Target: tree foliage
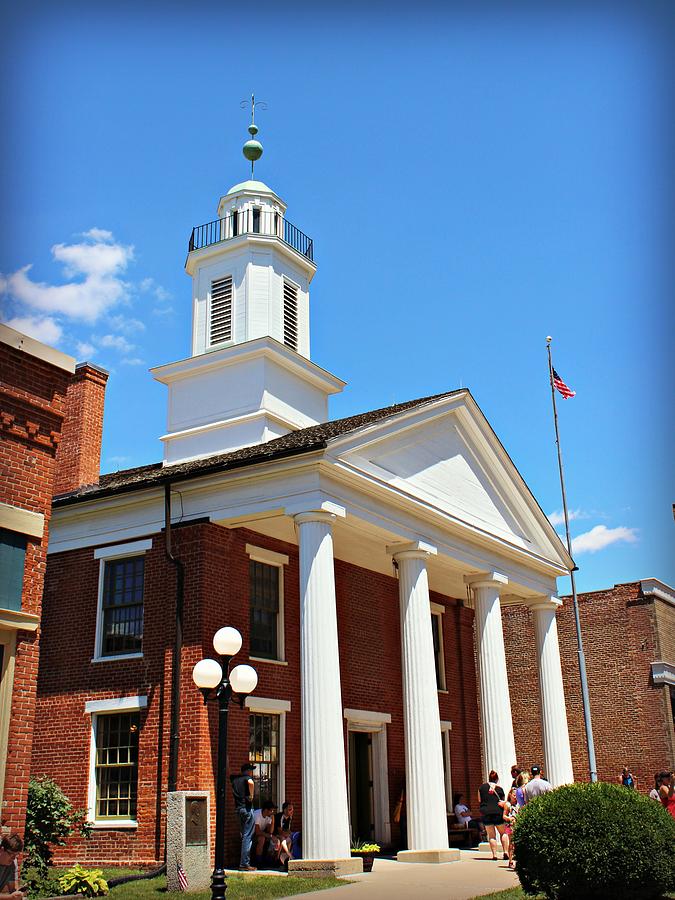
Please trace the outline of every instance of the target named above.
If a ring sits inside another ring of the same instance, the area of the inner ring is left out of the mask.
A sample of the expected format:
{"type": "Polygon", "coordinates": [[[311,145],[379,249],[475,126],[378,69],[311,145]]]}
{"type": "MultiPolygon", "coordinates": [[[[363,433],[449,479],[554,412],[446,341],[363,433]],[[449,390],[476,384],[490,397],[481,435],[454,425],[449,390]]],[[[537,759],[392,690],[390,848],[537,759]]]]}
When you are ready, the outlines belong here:
{"type": "Polygon", "coordinates": [[[38,778],[31,778],[29,784],[26,819],[25,839],[26,865],[35,869],[43,877],[52,861],[52,847],[64,845],[68,837],[77,832],[88,838],[91,833],[91,827],[87,820],[87,811],[83,809],[74,809],[71,803],[56,782],[46,776],[38,778]]]}

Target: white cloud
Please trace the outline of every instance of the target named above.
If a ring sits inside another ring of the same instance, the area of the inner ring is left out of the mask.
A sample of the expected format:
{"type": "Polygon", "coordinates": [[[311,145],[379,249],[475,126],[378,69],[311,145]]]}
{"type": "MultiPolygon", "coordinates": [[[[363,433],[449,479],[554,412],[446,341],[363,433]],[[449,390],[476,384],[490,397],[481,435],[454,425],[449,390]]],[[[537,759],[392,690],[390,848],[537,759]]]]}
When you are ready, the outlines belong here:
{"type": "Polygon", "coordinates": [[[122,359],[122,364],[130,366],[139,366],[144,364],[144,360],[140,358],[136,357],[126,358],[122,359]]]}
{"type": "MultiPolygon", "coordinates": [[[[546,516],[554,527],[564,524],[564,512],[561,510],[557,510],[546,516]]],[[[569,521],[588,518],[588,514],[579,508],[575,510],[568,510],[568,515],[569,521]]]]}
{"type": "Polygon", "coordinates": [[[13,299],[34,309],[53,314],[60,314],[68,318],[93,323],[108,309],[128,298],[129,285],[120,278],[133,258],[133,247],[114,242],[112,233],[96,227],[85,233],[85,240],[74,244],[57,244],[52,247],[53,259],[62,264],[65,277],[71,279],[67,284],[55,285],[34,281],[29,276],[31,264],[24,266],[12,274],[2,278],[2,286],[13,299]]]}
{"type": "Polygon", "coordinates": [[[77,342],[77,356],[83,359],[94,355],[96,349],[94,345],[88,342],[77,342]]]}
{"type": "Polygon", "coordinates": [[[95,339],[101,347],[116,349],[122,353],[130,353],[135,349],[134,345],[127,341],[126,338],[120,335],[106,334],[95,339]]]}
{"type": "Polygon", "coordinates": [[[635,543],[637,539],[637,529],[621,526],[614,528],[608,528],[604,525],[597,525],[587,532],[581,534],[572,539],[572,555],[577,555],[588,552],[593,553],[603,549],[612,544],[619,542],[635,543]]]}
{"type": "Polygon", "coordinates": [[[114,236],[111,231],[95,227],[83,233],[83,236],[96,241],[113,241],[114,236]]]}
{"type": "Polygon", "coordinates": [[[8,326],[16,330],[47,344],[55,344],[60,340],[62,333],[62,329],[56,320],[51,317],[18,316],[11,319],[6,322],[8,326]]]}
{"type": "Polygon", "coordinates": [[[172,306],[167,306],[161,307],[157,306],[152,309],[152,314],[158,316],[166,316],[172,314],[174,310],[172,306]]]}
{"type": "Polygon", "coordinates": [[[128,318],[123,315],[110,316],[108,320],[112,328],[125,334],[131,334],[147,330],[145,324],[140,320],[133,318],[128,318]]]}

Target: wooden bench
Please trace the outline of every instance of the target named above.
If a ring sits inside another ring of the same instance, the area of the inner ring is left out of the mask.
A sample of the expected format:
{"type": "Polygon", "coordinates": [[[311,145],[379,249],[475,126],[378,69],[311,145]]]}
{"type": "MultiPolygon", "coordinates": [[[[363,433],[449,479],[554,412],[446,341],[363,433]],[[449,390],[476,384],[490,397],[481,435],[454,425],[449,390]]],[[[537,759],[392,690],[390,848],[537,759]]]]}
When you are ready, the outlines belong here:
{"type": "Polygon", "coordinates": [[[478,845],[480,838],[480,833],[478,829],[474,827],[469,828],[457,822],[455,814],[448,814],[448,838],[449,844],[469,848],[478,845]]]}

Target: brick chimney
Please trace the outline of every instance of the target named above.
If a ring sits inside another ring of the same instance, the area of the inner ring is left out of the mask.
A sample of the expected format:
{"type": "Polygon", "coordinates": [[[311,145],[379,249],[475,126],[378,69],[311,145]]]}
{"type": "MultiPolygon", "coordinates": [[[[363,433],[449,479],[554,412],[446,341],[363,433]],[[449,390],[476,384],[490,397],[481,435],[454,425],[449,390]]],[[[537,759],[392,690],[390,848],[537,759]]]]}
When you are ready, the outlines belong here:
{"type": "Polygon", "coordinates": [[[105,390],[108,377],[107,371],[89,362],[77,364],[67,390],[65,416],[59,445],[56,456],[56,473],[54,487],[54,495],[70,492],[84,486],[99,483],[105,390]]]}

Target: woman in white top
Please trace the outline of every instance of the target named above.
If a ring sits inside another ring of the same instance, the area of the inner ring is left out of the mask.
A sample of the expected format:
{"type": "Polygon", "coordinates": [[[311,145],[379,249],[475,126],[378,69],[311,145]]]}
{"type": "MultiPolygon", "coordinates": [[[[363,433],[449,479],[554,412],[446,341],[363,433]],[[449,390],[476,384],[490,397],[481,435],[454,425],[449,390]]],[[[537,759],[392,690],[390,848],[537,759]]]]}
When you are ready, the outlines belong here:
{"type": "Polygon", "coordinates": [[[480,832],[481,836],[484,836],[485,828],[481,820],[473,817],[468,807],[462,802],[463,794],[459,793],[453,794],[454,806],[454,812],[457,822],[467,828],[477,828],[480,832]]]}

